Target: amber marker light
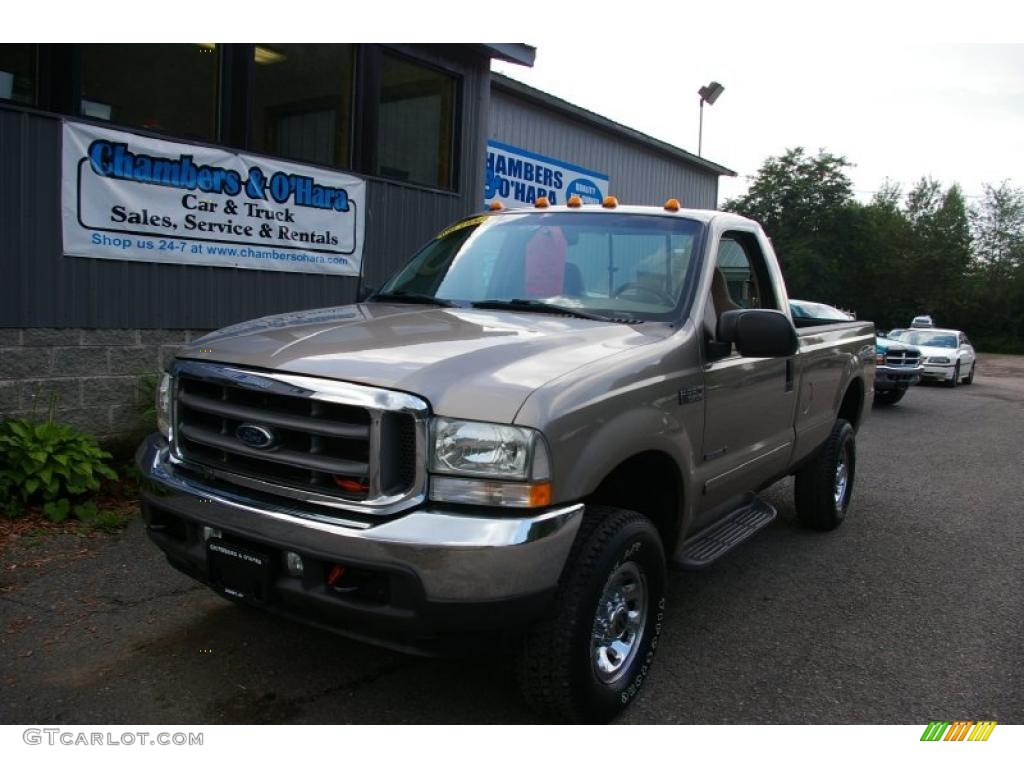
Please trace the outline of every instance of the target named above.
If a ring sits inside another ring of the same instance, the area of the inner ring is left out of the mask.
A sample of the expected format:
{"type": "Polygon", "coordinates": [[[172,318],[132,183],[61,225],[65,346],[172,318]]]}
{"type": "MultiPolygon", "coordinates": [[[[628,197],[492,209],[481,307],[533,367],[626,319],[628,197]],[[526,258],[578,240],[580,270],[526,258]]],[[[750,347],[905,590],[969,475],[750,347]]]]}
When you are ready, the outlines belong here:
{"type": "Polygon", "coordinates": [[[534,204],[535,208],[546,208],[550,206],[549,201],[546,196],[542,196],[537,198],[534,204]]]}
{"type": "Polygon", "coordinates": [[[489,206],[489,211],[498,211],[503,210],[504,206],[500,201],[493,201],[489,206]]]}
{"type": "Polygon", "coordinates": [[[530,507],[540,507],[547,506],[551,503],[552,497],[552,490],[550,482],[531,484],[529,495],[529,503],[530,507]]]}
{"type": "Polygon", "coordinates": [[[572,208],[578,208],[582,206],[582,199],[577,195],[572,195],[569,199],[567,203],[567,207],[572,208]]]}
{"type": "Polygon", "coordinates": [[[675,198],[670,198],[665,202],[664,207],[665,210],[671,212],[677,212],[681,209],[681,205],[679,200],[675,198]]]}
{"type": "Polygon", "coordinates": [[[618,205],[618,201],[616,197],[609,195],[604,198],[602,205],[605,208],[616,208],[618,205]]]}

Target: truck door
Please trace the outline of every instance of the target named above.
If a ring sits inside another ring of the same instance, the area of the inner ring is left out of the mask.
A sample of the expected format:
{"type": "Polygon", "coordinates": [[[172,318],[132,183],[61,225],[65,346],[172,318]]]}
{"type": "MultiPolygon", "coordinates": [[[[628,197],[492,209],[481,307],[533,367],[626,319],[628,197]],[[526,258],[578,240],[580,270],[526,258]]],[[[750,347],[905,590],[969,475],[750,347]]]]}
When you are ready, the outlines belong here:
{"type": "MultiPolygon", "coordinates": [[[[702,510],[707,513],[738,493],[756,490],[759,485],[785,470],[791,457],[796,394],[794,390],[795,358],[744,358],[730,346],[716,351],[709,343],[705,360],[705,424],[702,449],[702,510]]],[[[719,243],[714,274],[705,314],[705,331],[713,342],[718,316],[729,309],[781,309],[780,301],[785,298],[776,295],[762,248],[754,232],[724,232],[719,243]]],[[[710,522],[706,515],[696,523],[710,522]]]]}

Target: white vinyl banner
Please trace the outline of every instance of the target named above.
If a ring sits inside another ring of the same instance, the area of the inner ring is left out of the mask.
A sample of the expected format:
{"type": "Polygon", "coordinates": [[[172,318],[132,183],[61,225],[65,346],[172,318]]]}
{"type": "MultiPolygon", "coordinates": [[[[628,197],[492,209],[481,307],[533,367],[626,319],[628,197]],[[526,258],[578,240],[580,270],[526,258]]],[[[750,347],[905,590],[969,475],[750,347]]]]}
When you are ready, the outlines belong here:
{"type": "Polygon", "coordinates": [[[353,176],[309,166],[213,148],[179,143],[67,121],[63,122],[62,207],[64,253],[73,256],[331,274],[358,276],[364,241],[365,181],[353,176]]]}

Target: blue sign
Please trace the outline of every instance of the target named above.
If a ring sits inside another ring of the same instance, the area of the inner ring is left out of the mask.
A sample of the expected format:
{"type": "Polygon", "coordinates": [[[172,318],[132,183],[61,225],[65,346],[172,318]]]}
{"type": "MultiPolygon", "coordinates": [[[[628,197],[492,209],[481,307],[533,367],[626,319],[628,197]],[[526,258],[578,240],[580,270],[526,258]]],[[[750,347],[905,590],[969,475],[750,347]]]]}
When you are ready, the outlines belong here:
{"type": "Polygon", "coordinates": [[[540,197],[546,197],[552,205],[563,205],[573,195],[578,195],[584,203],[599,203],[608,195],[609,179],[607,175],[490,139],[487,143],[486,181],[484,206],[499,200],[505,207],[518,207],[531,206],[540,197]]]}

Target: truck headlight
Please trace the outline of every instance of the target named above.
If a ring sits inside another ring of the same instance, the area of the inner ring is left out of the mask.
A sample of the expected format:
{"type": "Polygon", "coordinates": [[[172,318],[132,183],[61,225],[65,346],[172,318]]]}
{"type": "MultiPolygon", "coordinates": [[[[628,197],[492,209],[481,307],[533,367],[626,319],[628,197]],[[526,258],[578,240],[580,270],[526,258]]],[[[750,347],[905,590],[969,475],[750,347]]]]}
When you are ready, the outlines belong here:
{"type": "Polygon", "coordinates": [[[533,470],[538,470],[547,478],[547,462],[546,449],[537,432],[530,429],[500,424],[437,418],[432,423],[433,446],[430,471],[448,474],[519,480],[536,479],[533,470]],[[543,456],[539,467],[534,467],[534,459],[542,452],[543,456]]]}
{"type": "Polygon", "coordinates": [[[163,373],[160,378],[156,390],[156,400],[155,405],[158,430],[162,433],[165,438],[169,438],[170,428],[170,413],[171,387],[172,379],[168,373],[163,373]]]}
{"type": "Polygon", "coordinates": [[[432,421],[430,471],[439,475],[456,475],[460,478],[437,477],[432,479],[430,495],[432,500],[487,505],[522,507],[545,506],[551,502],[550,463],[546,444],[539,431],[509,425],[451,419],[438,417],[432,421]]]}

